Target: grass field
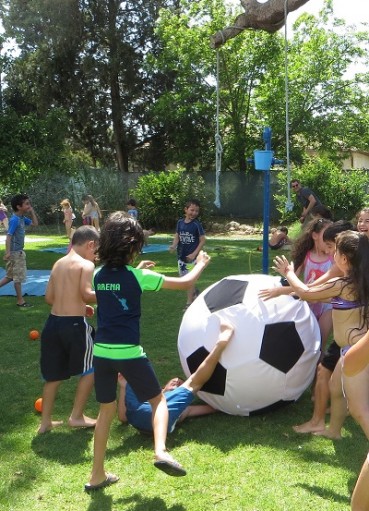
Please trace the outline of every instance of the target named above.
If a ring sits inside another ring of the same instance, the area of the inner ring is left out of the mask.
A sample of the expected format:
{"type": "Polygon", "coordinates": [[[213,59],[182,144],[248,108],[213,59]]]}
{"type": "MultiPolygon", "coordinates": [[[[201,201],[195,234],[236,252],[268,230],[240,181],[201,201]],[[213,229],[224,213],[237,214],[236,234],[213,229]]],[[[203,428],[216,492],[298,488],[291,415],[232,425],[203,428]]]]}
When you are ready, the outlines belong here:
{"type": "MultiPolygon", "coordinates": [[[[39,341],[29,341],[28,334],[31,329],[41,330],[49,309],[42,298],[29,297],[35,308],[27,310],[17,310],[14,297],[1,297],[0,374],[1,396],[0,431],[0,511],[7,511],[212,511],[216,510],[239,511],[341,511],[349,509],[350,495],[367,450],[367,442],[361,430],[349,417],[346,422],[342,441],[334,441],[310,435],[299,436],[292,431],[291,426],[309,418],[312,408],[309,391],[295,404],[274,413],[250,418],[220,414],[186,421],[168,440],[168,446],[189,472],[185,478],[170,478],[153,467],[152,439],[139,435],[132,427],[122,425],[116,420],[112,426],[107,455],[107,469],[121,476],[118,484],[91,496],[82,491],[91,468],[93,431],[71,430],[66,426],[45,435],[35,435],[41,417],[33,409],[34,400],[41,395],[42,387],[39,371],[39,341]]],[[[164,291],[143,295],[142,344],[154,365],[161,382],[182,373],[175,345],[185,299],[184,293],[164,291]]],[[[205,245],[213,260],[198,282],[201,289],[228,275],[261,272],[261,254],[254,249],[261,242],[211,239],[205,245]]],[[[61,255],[38,250],[47,246],[60,246],[66,243],[65,238],[48,235],[47,241],[28,244],[26,248],[29,268],[48,269],[61,255]]],[[[54,418],[66,420],[70,412],[74,394],[75,380],[63,383],[56,403],[54,418]]],[[[153,257],[160,272],[176,275],[176,257],[168,253],[154,253],[153,257]]],[[[86,413],[97,416],[98,407],[92,395],[86,413]]],[[[165,237],[158,237],[151,242],[165,241],[165,237]]],[[[0,257],[2,261],[3,248],[0,244],[0,257]]]]}

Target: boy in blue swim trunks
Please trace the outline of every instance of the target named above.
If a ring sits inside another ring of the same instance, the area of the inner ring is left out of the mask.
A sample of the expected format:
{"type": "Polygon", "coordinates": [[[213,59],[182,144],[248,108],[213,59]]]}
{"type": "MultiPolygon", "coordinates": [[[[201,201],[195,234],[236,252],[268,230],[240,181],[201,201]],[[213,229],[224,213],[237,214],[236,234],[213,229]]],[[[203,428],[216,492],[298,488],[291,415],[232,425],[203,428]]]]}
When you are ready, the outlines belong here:
{"type": "Polygon", "coordinates": [[[95,253],[99,238],[97,230],[91,226],[82,226],[76,230],[72,238],[72,246],[70,252],[55,263],[51,273],[45,296],[46,302],[52,306],[50,314],[46,322],[41,335],[41,357],[40,361],[42,377],[45,381],[43,392],[42,418],[38,433],[44,433],[62,424],[62,421],[52,421],[52,412],[57,392],[61,382],[68,379],[72,376],[80,376],[73,407],[68,423],[70,427],[95,427],[96,420],[85,416],[83,412],[88,398],[93,388],[94,379],[92,362],[93,338],[93,327],[87,323],[85,317],[93,314],[93,308],[85,304],[96,302],[96,296],[92,288],[92,281],[94,269],[95,253]]]}
{"type": "Polygon", "coordinates": [[[140,400],[151,402],[156,466],[170,475],[179,476],[185,475],[186,471],[169,454],[166,449],[166,440],[168,420],[168,410],[165,398],[150,362],[147,358],[140,344],[140,331],[141,297],[143,291],[158,291],[162,288],[184,290],[192,287],[211,259],[205,252],[199,252],[196,266],[182,278],[168,277],[147,269],[155,264],[150,261],[143,261],[134,269],[132,265],[135,259],[141,252],[144,242],[144,233],[139,223],[124,212],[116,212],[111,215],[102,227],[99,247],[97,253],[102,266],[95,274],[94,283],[98,306],[97,313],[97,329],[94,348],[95,389],[97,401],[101,404],[95,429],[94,442],[94,459],[90,480],[85,486],[86,491],[98,490],[117,482],[120,477],[105,472],[104,461],[106,448],[111,423],[116,413],[116,391],[119,372],[126,379],[140,400]]]}
{"type": "MultiPolygon", "coordinates": [[[[173,378],[165,385],[163,389],[169,412],[168,433],[173,432],[177,423],[182,421],[186,418],[211,414],[216,412],[217,410],[207,404],[195,405],[191,405],[196,394],[211,377],[215,369],[224,350],[227,346],[233,335],[234,329],[232,325],[220,319],[220,328],[219,337],[217,342],[212,350],[195,372],[185,382],[179,378],[173,378]]],[[[142,402],[138,399],[130,386],[121,374],[119,376],[120,391],[118,405],[118,417],[124,423],[128,423],[143,433],[152,433],[153,431],[151,420],[151,407],[148,401],[142,402]]]]}

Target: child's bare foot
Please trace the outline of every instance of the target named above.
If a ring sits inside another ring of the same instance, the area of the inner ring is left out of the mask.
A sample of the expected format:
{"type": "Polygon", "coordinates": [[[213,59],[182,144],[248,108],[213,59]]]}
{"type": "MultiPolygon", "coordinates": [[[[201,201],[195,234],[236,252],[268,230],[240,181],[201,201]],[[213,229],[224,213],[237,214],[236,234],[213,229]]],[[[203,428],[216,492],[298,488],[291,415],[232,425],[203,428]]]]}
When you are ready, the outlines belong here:
{"type": "Polygon", "coordinates": [[[341,440],[342,438],[342,436],[338,433],[336,433],[332,432],[329,428],[322,431],[320,431],[313,433],[313,434],[317,436],[321,436],[334,440],[341,440]]]}
{"type": "Polygon", "coordinates": [[[52,421],[46,424],[41,424],[37,432],[38,434],[42,434],[47,432],[62,425],[63,425],[63,421],[52,421]]]}
{"type": "Polygon", "coordinates": [[[97,420],[88,417],[83,415],[81,418],[77,419],[70,417],[68,421],[68,425],[73,428],[90,428],[95,427],[97,420]]]}
{"type": "Polygon", "coordinates": [[[325,430],[325,424],[324,422],[316,423],[311,422],[313,421],[309,421],[300,425],[296,425],[292,428],[295,432],[300,434],[313,433],[320,432],[325,430]]]}
{"type": "Polygon", "coordinates": [[[231,339],[234,333],[234,326],[230,323],[226,322],[225,320],[221,319],[220,322],[220,332],[216,345],[225,348],[228,343],[231,339]]]}

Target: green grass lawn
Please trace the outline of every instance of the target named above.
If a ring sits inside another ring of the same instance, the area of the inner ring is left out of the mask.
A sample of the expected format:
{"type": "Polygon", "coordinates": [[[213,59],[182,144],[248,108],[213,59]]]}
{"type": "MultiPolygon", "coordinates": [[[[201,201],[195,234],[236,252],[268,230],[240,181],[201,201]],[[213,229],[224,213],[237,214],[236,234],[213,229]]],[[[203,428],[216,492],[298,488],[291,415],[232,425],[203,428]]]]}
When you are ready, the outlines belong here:
{"type": "MultiPolygon", "coordinates": [[[[189,472],[185,478],[170,478],[153,467],[152,439],[140,435],[131,426],[123,426],[117,420],[113,423],[108,447],[106,468],[122,477],[117,484],[91,497],[82,491],[91,469],[93,431],[71,430],[66,426],[41,436],[35,435],[41,417],[33,409],[34,400],[41,395],[42,387],[39,371],[39,341],[29,341],[28,334],[31,329],[41,330],[49,310],[43,298],[30,297],[35,307],[29,310],[17,310],[14,297],[1,297],[0,370],[1,400],[0,429],[0,511],[82,511],[212,511],[216,510],[247,511],[348,510],[352,490],[367,450],[367,442],[360,428],[349,417],[346,422],[343,441],[334,441],[310,435],[299,436],[292,431],[291,426],[309,418],[312,410],[309,391],[295,404],[274,413],[250,418],[220,414],[186,421],[168,439],[168,447],[189,472]]],[[[176,342],[186,293],[165,291],[143,295],[142,344],[154,365],[161,382],[182,373],[177,353],[176,342]]],[[[261,254],[255,250],[260,242],[210,239],[205,247],[213,259],[198,283],[202,289],[228,275],[261,272],[261,254]]],[[[39,251],[41,247],[66,245],[65,237],[48,236],[48,241],[27,244],[28,267],[36,269],[48,269],[61,255],[39,251]]],[[[71,380],[62,385],[56,404],[54,418],[66,420],[71,410],[76,381],[71,380]]],[[[172,253],[155,253],[144,256],[156,260],[158,271],[176,275],[176,259],[172,253]]],[[[98,407],[92,395],[86,413],[97,416],[98,407]]],[[[151,238],[151,242],[165,241],[165,237],[151,238]]]]}

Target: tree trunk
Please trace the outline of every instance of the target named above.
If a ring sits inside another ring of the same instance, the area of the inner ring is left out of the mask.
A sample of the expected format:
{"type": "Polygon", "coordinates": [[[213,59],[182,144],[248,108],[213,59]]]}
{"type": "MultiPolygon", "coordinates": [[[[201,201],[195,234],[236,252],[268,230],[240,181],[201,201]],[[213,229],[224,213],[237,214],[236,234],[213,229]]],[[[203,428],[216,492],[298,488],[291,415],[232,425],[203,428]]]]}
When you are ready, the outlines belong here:
{"type": "Polygon", "coordinates": [[[282,28],[285,22],[285,6],[287,2],[287,13],[297,9],[310,0],[270,0],[264,3],[260,3],[256,0],[241,0],[241,4],[245,11],[245,13],[239,15],[235,20],[234,24],[214,34],[211,38],[211,47],[215,49],[223,45],[229,39],[233,38],[246,29],[255,29],[264,30],[272,34],[282,28]]]}

